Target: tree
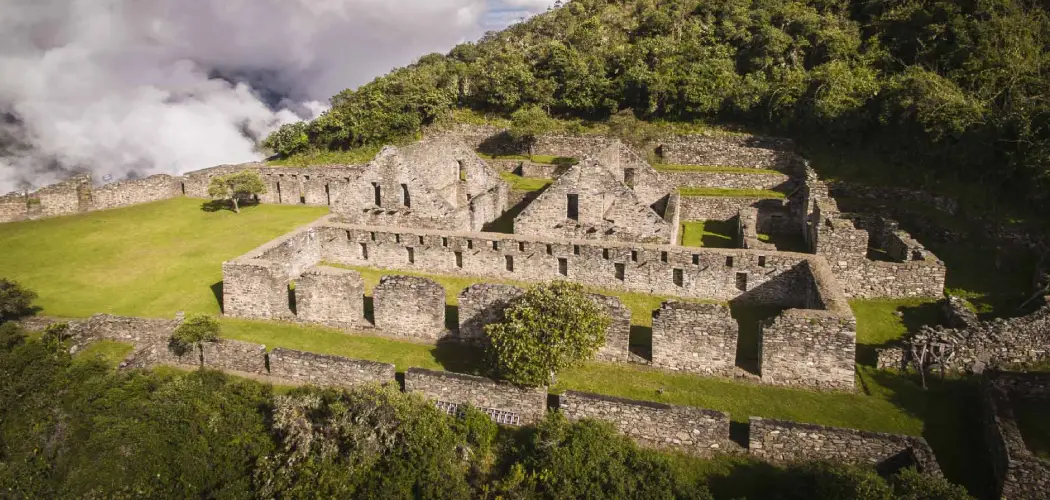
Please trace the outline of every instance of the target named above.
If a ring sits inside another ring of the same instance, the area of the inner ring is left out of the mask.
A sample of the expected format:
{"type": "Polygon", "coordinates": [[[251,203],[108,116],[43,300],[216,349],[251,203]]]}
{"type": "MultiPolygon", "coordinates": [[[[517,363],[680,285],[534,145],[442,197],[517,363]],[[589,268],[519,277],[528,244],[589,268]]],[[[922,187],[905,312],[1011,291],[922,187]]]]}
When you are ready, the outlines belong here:
{"type": "Polygon", "coordinates": [[[221,326],[216,318],[206,315],[194,315],[183,321],[176,329],[169,342],[169,349],[177,355],[181,356],[196,348],[199,353],[200,363],[203,367],[204,360],[203,353],[203,343],[208,342],[217,342],[221,326]]]}
{"type": "Polygon", "coordinates": [[[528,144],[530,156],[532,154],[534,145],[537,137],[550,131],[554,127],[554,122],[543,109],[536,106],[530,106],[519,109],[511,115],[511,126],[508,132],[515,141],[522,142],[528,144]]]}
{"type": "Polygon", "coordinates": [[[962,486],[950,483],[942,477],[929,474],[918,473],[915,468],[907,468],[888,478],[893,488],[894,498],[900,500],[966,500],[972,498],[962,486]]]}
{"type": "Polygon", "coordinates": [[[238,172],[212,177],[208,189],[209,195],[216,198],[227,199],[231,201],[234,212],[239,213],[239,199],[266,193],[267,189],[258,173],[251,170],[243,170],[238,172]]]}
{"type": "Polygon", "coordinates": [[[490,366],[498,377],[520,385],[538,386],[551,382],[557,372],[579,361],[590,358],[605,342],[605,332],[611,322],[604,310],[587,295],[579,284],[559,281],[532,287],[505,311],[505,320],[484,327],[490,339],[488,354],[490,366]]]}
{"type": "Polygon", "coordinates": [[[306,122],[299,122],[282,125],[279,129],[270,134],[262,143],[263,147],[269,149],[282,156],[288,156],[305,151],[310,147],[309,137],[307,133],[308,127],[306,122]]]}
{"type": "Polygon", "coordinates": [[[37,298],[37,294],[14,281],[4,278],[0,278],[0,322],[7,320],[16,319],[33,313],[32,301],[37,298]]]}

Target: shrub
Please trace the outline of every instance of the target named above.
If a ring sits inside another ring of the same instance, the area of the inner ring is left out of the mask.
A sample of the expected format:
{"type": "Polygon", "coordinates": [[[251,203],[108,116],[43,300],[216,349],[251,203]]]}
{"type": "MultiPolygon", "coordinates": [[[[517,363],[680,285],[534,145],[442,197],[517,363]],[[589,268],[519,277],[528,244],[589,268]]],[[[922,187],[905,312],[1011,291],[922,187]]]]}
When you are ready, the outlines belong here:
{"type": "Polygon", "coordinates": [[[506,310],[504,322],[486,325],[485,330],[490,339],[488,358],[490,367],[498,377],[520,385],[538,386],[550,382],[557,372],[579,361],[590,358],[605,342],[605,332],[611,322],[604,310],[589,297],[577,283],[553,282],[548,284],[534,286],[506,310]]]}
{"type": "Polygon", "coordinates": [[[0,322],[13,319],[32,314],[34,311],[32,307],[32,301],[37,298],[37,294],[14,281],[4,278],[0,278],[0,322]]]}
{"type": "Polygon", "coordinates": [[[239,200],[267,192],[267,189],[260,176],[257,172],[250,170],[244,170],[211,178],[208,189],[208,194],[213,197],[230,201],[235,212],[239,213],[239,200]]]}
{"type": "Polygon", "coordinates": [[[220,324],[217,319],[207,315],[194,315],[184,320],[175,330],[169,342],[169,349],[178,356],[186,354],[196,347],[199,351],[200,362],[203,366],[203,342],[217,342],[220,330],[220,324]]]}

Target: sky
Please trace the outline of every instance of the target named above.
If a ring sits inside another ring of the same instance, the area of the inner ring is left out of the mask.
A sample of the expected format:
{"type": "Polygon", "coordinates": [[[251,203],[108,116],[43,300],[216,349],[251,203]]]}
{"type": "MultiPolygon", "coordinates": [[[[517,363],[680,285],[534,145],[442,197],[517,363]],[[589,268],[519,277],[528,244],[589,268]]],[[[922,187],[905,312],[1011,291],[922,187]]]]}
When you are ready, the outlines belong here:
{"type": "Polygon", "coordinates": [[[175,174],[221,164],[259,160],[256,143],[281,124],[316,116],[335,93],[364,83],[431,52],[446,52],[453,46],[547,9],[554,0],[0,0],[0,193],[36,187],[60,180],[74,171],[92,171],[97,182],[166,173],[175,174]]]}

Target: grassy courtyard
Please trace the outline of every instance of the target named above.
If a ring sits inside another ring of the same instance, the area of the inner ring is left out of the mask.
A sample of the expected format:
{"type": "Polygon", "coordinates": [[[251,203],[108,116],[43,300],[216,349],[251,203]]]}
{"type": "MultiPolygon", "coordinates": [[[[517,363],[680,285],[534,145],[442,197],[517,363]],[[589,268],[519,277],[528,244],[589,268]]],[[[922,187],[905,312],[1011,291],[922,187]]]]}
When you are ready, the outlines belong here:
{"type": "Polygon", "coordinates": [[[88,316],[100,312],[140,316],[169,317],[179,310],[203,313],[219,313],[219,303],[215,294],[222,280],[221,263],[327,213],[327,208],[265,205],[243,207],[241,215],[227,210],[209,211],[201,209],[205,199],[176,198],[127,208],[35,221],[0,224],[0,275],[19,281],[39,294],[36,304],[42,308],[41,314],[74,317],[88,316]]]}
{"type": "Polygon", "coordinates": [[[503,180],[508,183],[509,187],[513,190],[527,192],[538,191],[553,183],[553,179],[541,178],[526,178],[510,172],[501,172],[500,175],[503,180]]]}
{"type": "Polygon", "coordinates": [[[717,248],[736,248],[734,224],[728,221],[704,220],[692,220],[681,223],[679,234],[681,246],[687,246],[717,248]]]}

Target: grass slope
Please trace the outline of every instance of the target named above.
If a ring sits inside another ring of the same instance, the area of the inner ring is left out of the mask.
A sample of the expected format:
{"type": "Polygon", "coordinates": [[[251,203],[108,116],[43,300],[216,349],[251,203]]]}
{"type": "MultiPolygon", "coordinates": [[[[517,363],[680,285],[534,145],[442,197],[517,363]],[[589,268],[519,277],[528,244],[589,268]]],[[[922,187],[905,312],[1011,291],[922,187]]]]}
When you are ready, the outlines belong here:
{"type": "Polygon", "coordinates": [[[82,317],[102,312],[138,316],[169,317],[179,310],[195,313],[219,313],[219,304],[214,292],[222,280],[221,263],[325,214],[326,208],[265,205],[243,207],[241,215],[225,210],[214,212],[202,210],[203,199],[176,198],[126,208],[34,221],[0,224],[0,276],[14,279],[40,294],[36,304],[42,308],[41,314],[72,317],[82,317]]]}
{"type": "Polygon", "coordinates": [[[510,172],[501,172],[500,175],[503,180],[508,183],[512,190],[527,192],[538,191],[553,183],[553,179],[539,178],[526,178],[510,172]]]}
{"type": "Polygon", "coordinates": [[[100,340],[91,343],[82,350],[76,353],[76,359],[94,359],[98,358],[107,364],[115,367],[129,355],[134,349],[133,345],[125,343],[107,340],[100,340]]]}

